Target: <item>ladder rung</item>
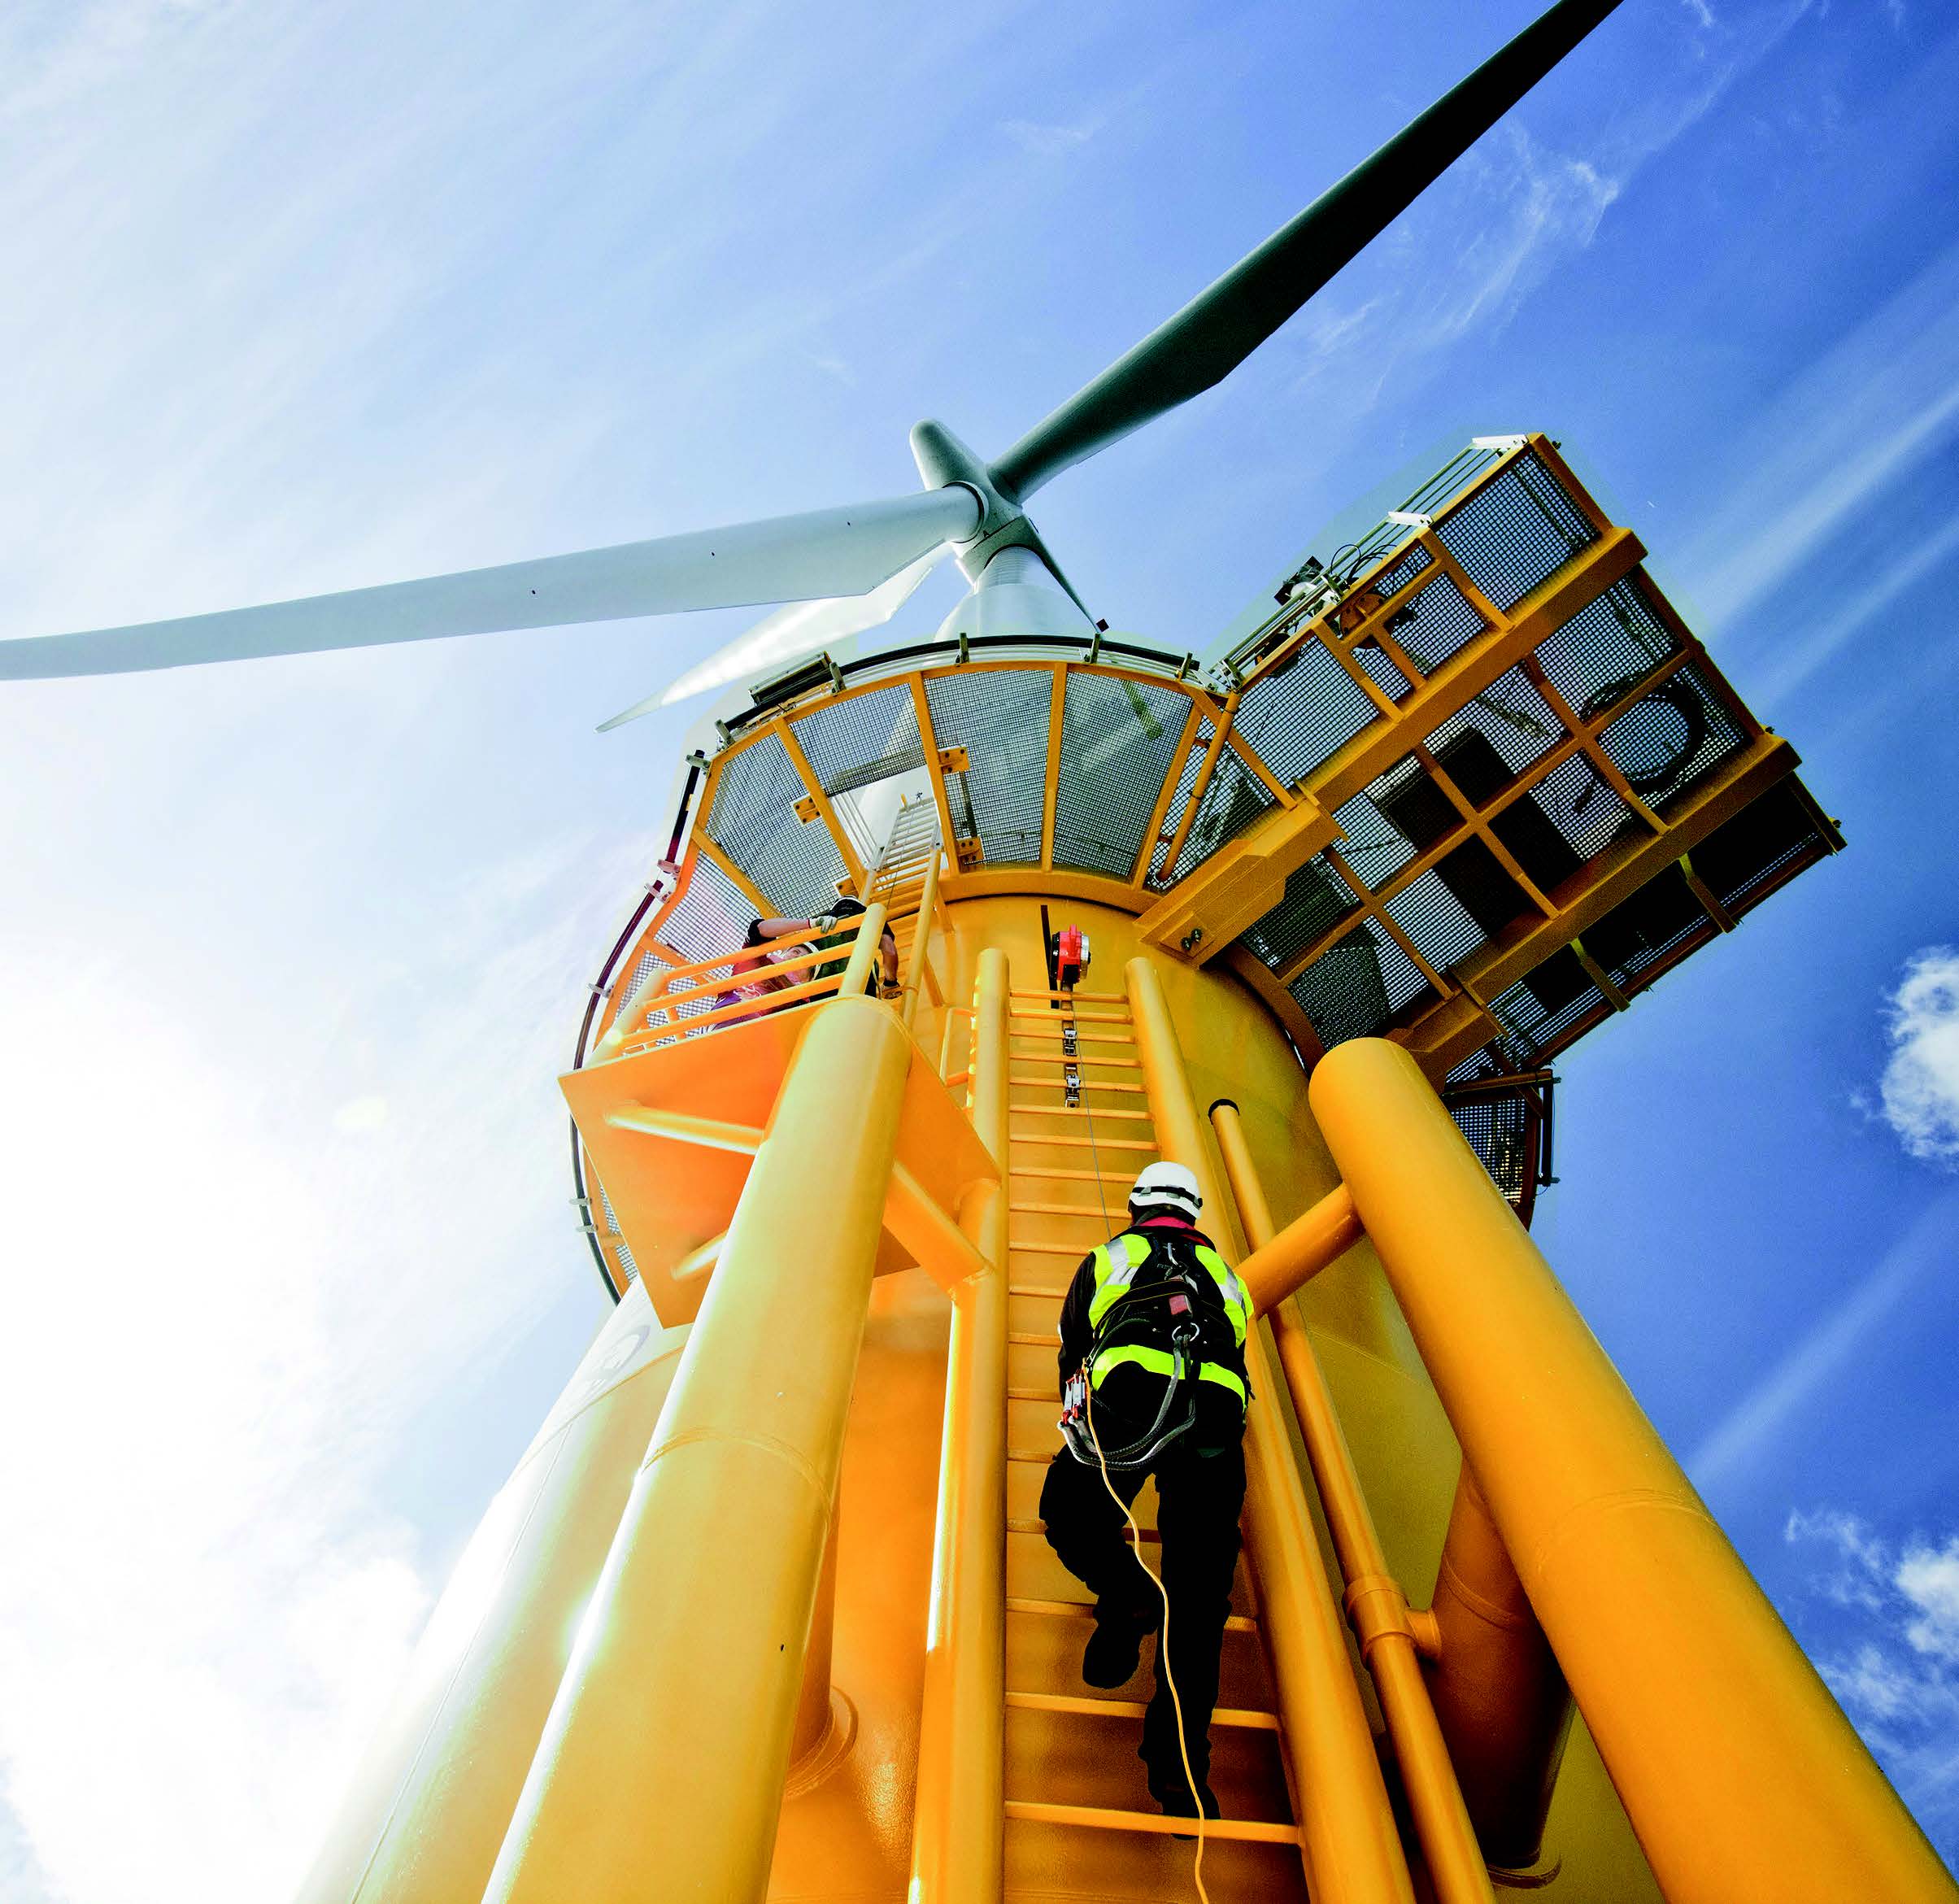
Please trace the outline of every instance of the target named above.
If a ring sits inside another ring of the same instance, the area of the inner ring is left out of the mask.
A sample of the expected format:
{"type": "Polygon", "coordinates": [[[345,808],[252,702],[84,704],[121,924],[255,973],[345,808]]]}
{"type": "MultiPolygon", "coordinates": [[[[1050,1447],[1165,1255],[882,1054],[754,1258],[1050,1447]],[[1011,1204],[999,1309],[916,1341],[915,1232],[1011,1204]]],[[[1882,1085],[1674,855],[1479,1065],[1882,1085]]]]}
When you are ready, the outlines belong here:
{"type": "MultiPolygon", "coordinates": [[[[1092,1065],[1101,1068],[1138,1070],[1142,1069],[1139,1061],[1099,1057],[1082,1052],[1071,1060],[1057,1053],[1051,1061],[1057,1064],[1073,1063],[1078,1066],[1092,1065]]],[[[1009,1053],[1010,1061],[1043,1062],[1043,1054],[1022,1051],[1013,1051],[1009,1053]]],[[[1099,1088],[1117,1088],[1105,1084],[1099,1088]]]]}
{"type": "MultiPolygon", "coordinates": [[[[1194,1819],[1178,1816],[1008,1799],[1003,1806],[1008,1819],[1094,1829],[1130,1830],[1149,1833],[1193,1836],[1194,1819]]],[[[1296,1826],[1271,1822],[1218,1819],[1205,1821],[1205,1837],[1209,1840],[1233,1840],[1296,1845],[1301,1841],[1296,1826]]]]}
{"type": "Polygon", "coordinates": [[[1045,1401],[1052,1402],[1059,1407],[1059,1396],[1046,1388],[1010,1387],[1007,1390],[1008,1400],[1034,1401],[1045,1401]]]}
{"type": "MultiPolygon", "coordinates": [[[[1045,1521],[1038,1518],[1009,1518],[1006,1523],[1008,1531],[1015,1533],[1045,1535],[1045,1521]]],[[[1144,1544],[1160,1544],[1161,1536],[1155,1527],[1139,1527],[1137,1533],[1144,1544]]]]}
{"type": "Polygon", "coordinates": [[[1058,1347],[1056,1338],[1051,1334],[1009,1331],[1007,1339],[1010,1344],[1029,1346],[1058,1347]]]}
{"type": "MultiPolygon", "coordinates": [[[[1086,1114],[1080,1106],[1072,1107],[1064,1104],[1030,1104],[1008,1101],[1009,1112],[1028,1114],[1058,1115],[1079,1118],[1086,1114]]],[[[1150,1121],[1150,1113],[1146,1111],[1131,1111],[1105,1107],[1095,1107],[1094,1114],[1099,1118],[1146,1122],[1150,1121]]],[[[1050,1083],[1052,1080],[1028,1080],[1034,1083],[1050,1083]]],[[[1030,1141],[1047,1141],[1035,1135],[1030,1141]]]]}
{"type": "Polygon", "coordinates": [[[1134,1179],[1127,1174],[1119,1175],[1056,1166],[1049,1168],[1033,1167],[1008,1170],[1009,1179],[1028,1178],[1074,1182],[1096,1183],[1127,1186],[1133,1184],[1134,1179]]]}
{"type": "Polygon", "coordinates": [[[1098,1205],[1079,1205],[1040,1201],[1010,1201],[1008,1206],[1010,1213],[1047,1214],[1085,1217],[1105,1224],[1111,1220],[1110,1213],[1098,1205]]]}
{"type": "Polygon", "coordinates": [[[1119,1014],[1077,1013],[1070,1014],[1056,1014],[1051,1012],[1009,1010],[1009,1018],[1034,1022],[1057,1026],[1070,1019],[1079,1024],[1103,1024],[1125,1025],[1133,1023],[1133,1019],[1128,1013],[1119,1014]]]}
{"type": "MultiPolygon", "coordinates": [[[[1147,1095],[1143,1086],[1109,1081],[1099,1081],[1084,1084],[1084,1089],[1138,1096],[1147,1095]]],[[[1055,1078],[1010,1073],[1008,1080],[1010,1085],[1027,1085],[1060,1088],[1059,1083],[1055,1078]]],[[[1010,1104],[1009,1109],[1038,1109],[1043,1107],[1013,1105],[1010,1104]]],[[[1051,1108],[1078,1111],[1079,1108],[1063,1105],[1051,1108]]]]}
{"type": "Polygon", "coordinates": [[[1009,1283],[1008,1292],[1010,1296],[1042,1297],[1060,1300],[1066,1295],[1066,1290],[1046,1287],[1009,1283]]]}
{"type": "MultiPolygon", "coordinates": [[[[1021,1131],[1016,1139],[1018,1143],[1051,1144],[1061,1150],[1147,1150],[1153,1157],[1157,1148],[1154,1144],[1147,1144],[1139,1137],[1051,1137],[1040,1131],[1021,1131]]],[[[1032,1177],[1052,1177],[1054,1171],[1036,1170],[1017,1172],[1019,1175],[1032,1177]]],[[[1113,1111],[1104,1111],[1102,1115],[1112,1118],[1120,1114],[1113,1111]]]]}
{"type": "MultiPolygon", "coordinates": [[[[1081,1022],[1077,1020],[1061,1020],[1040,1030],[1010,1030],[1009,1038],[1051,1043],[1061,1043],[1064,1035],[1063,1028],[1065,1025],[1081,1022]]],[[[1115,1037],[1086,1032],[1077,1032],[1077,1043],[1134,1048],[1136,1040],[1130,1037],[1115,1037]]]]}
{"type": "Polygon", "coordinates": [[[1058,1446],[1046,1449],[1021,1449],[1008,1448],[1006,1458],[1011,1463],[1045,1466],[1050,1465],[1059,1449],[1058,1446]]]}
{"type": "MultiPolygon", "coordinates": [[[[1030,1597],[1008,1597],[1005,1604],[1008,1613],[1038,1617],[1055,1617],[1089,1621],[1094,1619],[1094,1607],[1089,1603],[1069,1600],[1055,1600],[1030,1597]]],[[[1227,1632],[1256,1632],[1257,1622],[1251,1617],[1235,1614],[1228,1615],[1225,1623],[1227,1632]]]]}
{"type": "MultiPolygon", "coordinates": [[[[1018,1709],[1095,1717],[1141,1719],[1147,1710],[1144,1702],[1124,1700],[1104,1700],[1082,1696],[1007,1691],[1004,1704],[1018,1709]]],[[[1277,1714],[1260,1710],[1217,1707],[1212,1711],[1212,1724],[1277,1732],[1280,1728],[1277,1714]]]]}
{"type": "MultiPolygon", "coordinates": [[[[1070,1245],[1009,1240],[1009,1254],[1016,1253],[1064,1257],[1078,1262],[1088,1252],[1070,1245]]],[[[1055,1292],[1058,1295],[1066,1292],[1055,1292]]]]}
{"type": "Polygon", "coordinates": [[[1127,993],[1111,993],[1077,990],[1072,992],[1047,990],[1010,988],[1008,996],[1012,999],[1075,1000],[1128,1004],[1127,993]]]}

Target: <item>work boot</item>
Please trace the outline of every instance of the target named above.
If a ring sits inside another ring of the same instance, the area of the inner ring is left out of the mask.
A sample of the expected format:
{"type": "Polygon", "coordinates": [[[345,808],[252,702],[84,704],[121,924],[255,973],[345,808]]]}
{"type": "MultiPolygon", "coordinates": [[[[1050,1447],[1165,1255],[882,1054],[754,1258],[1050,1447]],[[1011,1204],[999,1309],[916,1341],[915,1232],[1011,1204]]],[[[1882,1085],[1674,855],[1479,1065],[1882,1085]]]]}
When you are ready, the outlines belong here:
{"type": "MultiPolygon", "coordinates": [[[[1160,1786],[1151,1780],[1151,1790],[1166,1816],[1195,1819],[1199,1815],[1199,1803],[1194,1801],[1189,1784],[1184,1780],[1180,1768],[1174,1783],[1160,1786]]],[[[1203,1816],[1209,1820],[1222,1817],[1218,1802],[1205,1779],[1199,1778],[1197,1782],[1198,1800],[1201,1802],[1203,1816]]],[[[1180,1832],[1171,1834],[1181,1841],[1190,1841],[1196,1834],[1180,1832]]]]}
{"type": "Polygon", "coordinates": [[[1097,1606],[1095,1629],[1085,1646],[1081,1672],[1086,1684],[1105,1689],[1123,1686],[1138,1671],[1142,1640],[1155,1625],[1152,1620],[1131,1609],[1106,1609],[1097,1606]]]}

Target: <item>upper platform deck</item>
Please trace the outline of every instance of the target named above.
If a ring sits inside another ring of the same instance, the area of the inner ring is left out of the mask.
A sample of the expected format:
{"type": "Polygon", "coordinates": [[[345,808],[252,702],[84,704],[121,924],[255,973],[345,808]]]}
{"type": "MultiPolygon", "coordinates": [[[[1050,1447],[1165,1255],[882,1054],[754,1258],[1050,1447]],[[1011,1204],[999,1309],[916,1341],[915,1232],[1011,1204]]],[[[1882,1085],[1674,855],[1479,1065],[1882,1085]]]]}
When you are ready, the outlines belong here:
{"type": "Polygon", "coordinates": [[[1797,778],[1795,750],[1757,721],[1646,571],[1639,538],[1609,520],[1545,437],[1482,440],[1373,531],[1299,582],[1291,600],[1215,667],[1104,636],[1072,644],[945,640],[809,671],[814,683],[724,725],[716,753],[695,757],[675,836],[685,840],[674,888],[643,907],[608,963],[579,1054],[651,973],[735,949],[757,913],[803,917],[866,890],[899,797],[933,803],[946,852],[943,900],[1009,892],[1096,901],[1138,916],[1143,938],[1169,957],[1201,965],[1221,959],[1266,1000],[1307,1059],[1350,1037],[1386,1034],[1411,1047],[1438,1083],[1535,1071],[1842,840],[1797,778]]]}

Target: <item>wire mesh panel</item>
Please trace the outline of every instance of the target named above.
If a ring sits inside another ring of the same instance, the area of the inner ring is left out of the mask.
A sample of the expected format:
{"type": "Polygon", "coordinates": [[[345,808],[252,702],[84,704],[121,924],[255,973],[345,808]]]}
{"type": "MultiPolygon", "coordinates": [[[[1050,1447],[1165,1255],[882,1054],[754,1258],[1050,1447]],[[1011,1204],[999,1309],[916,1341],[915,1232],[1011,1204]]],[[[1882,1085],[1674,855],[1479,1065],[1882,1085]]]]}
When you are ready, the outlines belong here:
{"type": "Polygon", "coordinates": [[[1678,644],[1632,577],[1614,584],[1553,631],[1537,648],[1536,657],[1551,682],[1582,720],[1589,721],[1623,699],[1677,649],[1678,644]]]}
{"type": "Polygon", "coordinates": [[[794,803],[807,792],[777,734],[771,731],[727,758],[722,765],[711,808],[703,823],[713,841],[785,917],[797,917],[824,910],[834,903],[846,870],[835,843],[821,821],[803,822],[794,811],[794,803]]]}
{"type": "Polygon", "coordinates": [[[1188,714],[1188,698],[1173,688],[1077,670],[1069,675],[1064,708],[1062,768],[1057,787],[1054,839],[1054,864],[1129,878],[1137,857],[1188,714]]]}
{"type": "Polygon", "coordinates": [[[1542,1113],[1537,1091],[1526,1086],[1500,1096],[1479,1096],[1465,1102],[1444,1099],[1452,1116],[1504,1196],[1521,1219],[1528,1222],[1539,1179],[1542,1113]]]}
{"type": "Polygon", "coordinates": [[[1370,642],[1356,646],[1352,651],[1354,660],[1376,685],[1391,699],[1398,703],[1413,691],[1413,685],[1384,650],[1370,642]]]}
{"type": "Polygon", "coordinates": [[[1365,918],[1352,931],[1321,953],[1289,987],[1326,1048],[1356,1037],[1376,1035],[1414,1016],[1435,1001],[1436,994],[1415,965],[1375,919],[1365,918]]]}
{"type": "Polygon", "coordinates": [[[1426,673],[1432,673],[1471,639],[1484,631],[1487,625],[1452,579],[1445,575],[1431,580],[1400,609],[1390,616],[1386,625],[1388,632],[1426,673]]]}
{"type": "Polygon", "coordinates": [[[1565,737],[1565,729],[1521,669],[1513,668],[1427,735],[1426,745],[1474,804],[1482,805],[1565,737]],[[1495,785],[1487,785],[1470,764],[1471,755],[1503,776],[1495,785]],[[1451,770],[1448,760],[1458,754],[1465,755],[1461,769],[1451,770]],[[1473,733],[1478,739],[1466,745],[1460,737],[1473,733]]]}
{"type": "Polygon", "coordinates": [[[1417,542],[1373,577],[1367,586],[1384,601],[1390,600],[1416,577],[1432,565],[1432,557],[1426,547],[1417,542]]]}
{"type": "Polygon", "coordinates": [[[1550,473],[1535,456],[1525,455],[1494,477],[1437,525],[1435,533],[1470,579],[1498,609],[1506,612],[1581,551],[1598,539],[1598,531],[1550,473]]]}
{"type": "Polygon", "coordinates": [[[1582,1022],[1588,1024],[1609,1009],[1602,995],[1567,948],[1491,1003],[1491,1011],[1504,1028],[1508,1044],[1527,1065],[1544,1063],[1569,1041],[1564,1035],[1582,1022]]]}
{"type": "Polygon", "coordinates": [[[821,702],[793,722],[793,731],[825,792],[834,796],[921,767],[925,764],[913,698],[908,685],[901,684],[821,702]]]}
{"type": "Polygon", "coordinates": [[[1274,796],[1237,752],[1227,745],[1199,801],[1196,817],[1171,870],[1172,882],[1181,880],[1278,804],[1274,796]]]}
{"type": "Polygon", "coordinates": [[[1283,784],[1292,786],[1306,777],[1380,715],[1372,702],[1318,640],[1308,638],[1292,661],[1257,679],[1246,691],[1236,712],[1236,729],[1283,784]]]}
{"type": "Polygon", "coordinates": [[[1548,774],[1526,796],[1551,820],[1580,862],[1588,861],[1628,832],[1646,833],[1645,825],[1634,817],[1621,796],[1587,757],[1574,754],[1548,774]]]}
{"type": "Polygon", "coordinates": [[[973,827],[986,861],[1034,862],[1040,859],[1052,673],[1042,669],[964,671],[928,678],[926,686],[931,722],[940,747],[966,747],[972,765],[963,778],[962,795],[970,804],[973,827]]]}
{"type": "Polygon", "coordinates": [[[1243,941],[1267,965],[1275,969],[1284,966],[1358,908],[1358,901],[1348,887],[1322,856],[1316,856],[1288,876],[1281,902],[1243,934],[1243,941]]]}
{"type": "MultiPolygon", "coordinates": [[[[1200,720],[1191,743],[1179,769],[1177,785],[1165,809],[1160,837],[1165,840],[1175,839],[1215,732],[1214,726],[1208,718],[1200,720]]],[[[1162,891],[1169,883],[1168,868],[1160,865],[1163,847],[1152,844],[1146,883],[1153,890],[1162,891]]]]}
{"type": "MultiPolygon", "coordinates": [[[[1433,968],[1445,973],[1487,942],[1488,935],[1436,869],[1429,869],[1387,904],[1386,910],[1433,968]]],[[[1488,854],[1478,842],[1470,842],[1468,849],[1488,854]]],[[[1517,894],[1518,910],[1523,909],[1523,895],[1517,894]]]]}
{"type": "MultiPolygon", "coordinates": [[[[755,913],[751,901],[712,861],[697,854],[681,898],[660,924],[660,937],[689,963],[702,961],[722,948],[739,947],[755,913]]],[[[643,960],[622,990],[628,996],[645,974],[643,960]]]]}
{"type": "Polygon", "coordinates": [[[1339,846],[1341,856],[1372,892],[1379,889],[1416,856],[1417,846],[1376,804],[1375,795],[1388,790],[1406,774],[1421,771],[1410,756],[1375,781],[1369,788],[1344,802],[1332,816],[1347,835],[1339,846]]]}
{"type": "Polygon", "coordinates": [[[1637,700],[1603,730],[1600,743],[1638,795],[1656,811],[1664,811],[1742,748],[1745,739],[1738,724],[1694,669],[1683,666],[1637,700]]]}

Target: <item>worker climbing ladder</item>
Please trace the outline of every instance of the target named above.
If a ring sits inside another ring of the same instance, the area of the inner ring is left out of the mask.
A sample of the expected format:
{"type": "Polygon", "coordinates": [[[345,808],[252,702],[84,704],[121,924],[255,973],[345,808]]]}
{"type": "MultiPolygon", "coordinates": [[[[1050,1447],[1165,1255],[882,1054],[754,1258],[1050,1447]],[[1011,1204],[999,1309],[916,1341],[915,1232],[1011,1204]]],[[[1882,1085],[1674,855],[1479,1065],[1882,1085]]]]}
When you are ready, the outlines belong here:
{"type": "MultiPolygon", "coordinates": [[[[1008,1507],[1006,1579],[1006,1893],[1057,1884],[1118,1892],[1187,1889],[1192,1850],[1169,1834],[1193,1828],[1143,1801],[1143,1769],[1134,1756],[1144,1706],[1137,1697],[1085,1689],[1078,1664],[1091,1622],[1082,1589],[1048,1549],[1037,1513],[1041,1479],[1058,1447],[1055,1327],[1068,1281],[1080,1259],[1126,1222],[1125,1195],[1136,1174],[1160,1154],[1126,996],[1077,989],[1010,993],[1008,1214],[1008,1507]]],[[[1286,1758],[1247,1567],[1241,1556],[1222,1657],[1220,1702],[1212,1717],[1212,1780],[1224,1815],[1206,1825],[1206,1877],[1215,1899],[1306,1899],[1286,1758]]],[[[1137,1505],[1146,1545],[1156,1544],[1152,1489],[1137,1505]]]]}

